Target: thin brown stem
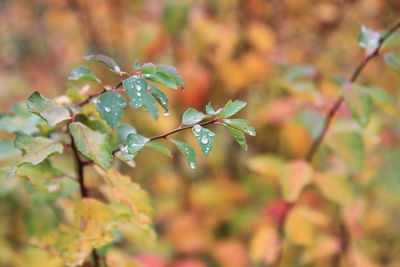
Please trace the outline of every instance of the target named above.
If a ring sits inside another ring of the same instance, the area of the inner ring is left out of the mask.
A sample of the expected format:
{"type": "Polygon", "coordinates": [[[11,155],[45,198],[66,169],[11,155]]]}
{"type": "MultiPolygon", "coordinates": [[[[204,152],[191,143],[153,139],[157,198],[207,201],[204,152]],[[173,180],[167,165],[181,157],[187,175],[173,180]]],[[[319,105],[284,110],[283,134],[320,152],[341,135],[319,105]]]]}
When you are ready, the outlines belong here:
{"type": "MultiPolygon", "coordinates": [[[[326,135],[334,117],[338,111],[344,101],[343,95],[337,98],[337,99],[326,115],[324,126],[319,136],[314,141],[305,157],[306,161],[311,162],[316,154],[326,135]]],[[[383,44],[392,34],[400,28],[400,21],[392,27],[385,35],[380,38],[377,47],[360,62],[351,75],[347,83],[349,85],[354,84],[364,69],[371,60],[379,55],[383,44]]],[[[340,258],[345,256],[347,252],[349,246],[350,240],[350,234],[347,229],[345,224],[342,222],[339,223],[340,231],[339,235],[340,239],[340,253],[332,261],[333,266],[338,266],[340,262],[340,258]]],[[[287,216],[290,211],[290,208],[286,214],[280,222],[278,228],[283,229],[287,216]]],[[[276,263],[279,265],[283,256],[283,249],[281,249],[276,263]]],[[[292,208],[296,203],[296,202],[291,204],[292,208]]]]}
{"type": "MultiPolygon", "coordinates": [[[[306,161],[311,161],[315,155],[320,145],[324,139],[326,135],[332,121],[337,112],[344,101],[343,96],[340,96],[335,102],[334,104],[327,114],[325,122],[324,127],[319,136],[315,140],[306,156],[306,161]]],[[[379,40],[377,47],[359,63],[355,70],[350,77],[348,84],[352,84],[356,82],[361,73],[366,66],[371,60],[379,55],[383,44],[394,32],[400,28],[400,22],[398,22],[383,36],[379,40]]]]}

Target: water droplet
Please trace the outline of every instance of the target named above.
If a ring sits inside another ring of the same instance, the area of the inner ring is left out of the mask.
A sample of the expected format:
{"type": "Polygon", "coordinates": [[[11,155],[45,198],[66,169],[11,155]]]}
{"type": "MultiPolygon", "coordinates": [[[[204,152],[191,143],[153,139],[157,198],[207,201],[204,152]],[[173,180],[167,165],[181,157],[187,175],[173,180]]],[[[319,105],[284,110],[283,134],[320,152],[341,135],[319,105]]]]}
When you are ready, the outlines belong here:
{"type": "Polygon", "coordinates": [[[110,112],[112,110],[108,107],[106,107],[103,109],[107,112],[110,112]]]}
{"type": "Polygon", "coordinates": [[[46,187],[48,191],[49,193],[50,191],[50,193],[55,191],[59,189],[59,186],[57,185],[50,185],[46,186],[46,187]]]}
{"type": "Polygon", "coordinates": [[[198,133],[201,131],[201,126],[199,125],[195,125],[193,128],[194,131],[198,133]]]}
{"type": "Polygon", "coordinates": [[[121,146],[121,151],[124,152],[128,152],[128,150],[127,146],[123,146],[122,148],[121,146]]]}
{"type": "Polygon", "coordinates": [[[98,99],[94,99],[92,102],[96,105],[97,104],[100,102],[98,99]]]}
{"type": "Polygon", "coordinates": [[[140,91],[139,93],[138,91],[137,96],[139,96],[140,98],[141,94],[140,91]]]}
{"type": "Polygon", "coordinates": [[[136,90],[140,91],[141,90],[141,86],[140,85],[136,85],[136,90]]]}
{"type": "Polygon", "coordinates": [[[164,117],[165,116],[169,116],[169,112],[168,111],[164,111],[166,112],[163,112],[164,117]]]}
{"type": "Polygon", "coordinates": [[[207,144],[209,140],[208,139],[206,135],[203,135],[201,139],[201,143],[203,144],[207,144]]]}
{"type": "Polygon", "coordinates": [[[195,163],[194,162],[190,162],[189,164],[192,169],[195,169],[195,163]]]}

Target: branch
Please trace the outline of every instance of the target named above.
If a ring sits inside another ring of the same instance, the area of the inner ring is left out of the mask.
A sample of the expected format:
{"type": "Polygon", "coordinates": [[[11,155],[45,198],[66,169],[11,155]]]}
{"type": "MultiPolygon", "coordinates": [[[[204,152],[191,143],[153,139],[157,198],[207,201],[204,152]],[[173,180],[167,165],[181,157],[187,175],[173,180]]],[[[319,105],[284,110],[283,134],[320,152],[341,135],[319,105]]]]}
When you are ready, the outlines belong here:
{"type": "MultiPolygon", "coordinates": [[[[88,95],[88,96],[85,100],[78,104],[76,105],[80,107],[81,107],[89,103],[90,100],[101,95],[107,91],[106,87],[105,89],[104,87],[102,90],[96,93],[95,93],[88,95]]],[[[116,90],[117,89],[122,85],[122,81],[121,81],[115,86],[114,86],[112,90],[116,90]]]]}
{"type": "MultiPolygon", "coordinates": [[[[321,133],[316,139],[312,145],[308,153],[307,152],[306,160],[310,162],[315,155],[319,147],[324,139],[332,121],[337,112],[344,101],[343,96],[340,96],[335,102],[331,109],[329,111],[326,117],[326,121],[325,122],[324,127],[321,133]]],[[[373,52],[368,55],[361,61],[352,74],[349,79],[348,84],[352,84],[356,82],[359,76],[367,64],[374,58],[378,56],[382,47],[384,43],[394,32],[400,28],[400,22],[399,22],[391,28],[386,34],[379,39],[378,45],[373,52]]]]}
{"type": "MultiPolygon", "coordinates": [[[[196,125],[190,125],[188,126],[181,127],[183,126],[181,126],[176,129],[161,135],[157,136],[156,136],[149,138],[151,142],[152,141],[158,139],[166,138],[170,135],[184,130],[193,128],[196,125]]],[[[205,126],[206,125],[217,123],[221,118],[217,117],[213,119],[212,120],[199,123],[197,125],[205,126]]]]}

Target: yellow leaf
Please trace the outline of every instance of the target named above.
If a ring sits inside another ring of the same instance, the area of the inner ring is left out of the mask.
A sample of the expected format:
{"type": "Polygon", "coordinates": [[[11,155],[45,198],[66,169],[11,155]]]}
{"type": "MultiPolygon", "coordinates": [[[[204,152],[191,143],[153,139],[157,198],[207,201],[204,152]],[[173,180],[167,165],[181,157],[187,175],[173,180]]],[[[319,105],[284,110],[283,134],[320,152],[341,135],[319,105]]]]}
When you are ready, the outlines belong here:
{"type": "Polygon", "coordinates": [[[326,198],[340,205],[344,205],[349,204],[353,201],[354,197],[348,180],[338,176],[331,174],[323,173],[325,174],[319,174],[314,176],[314,181],[317,186],[321,191],[326,198]]]}
{"type": "Polygon", "coordinates": [[[95,199],[85,198],[77,205],[75,211],[76,220],[76,225],[75,225],[81,239],[82,240],[88,240],[93,247],[97,248],[109,243],[113,240],[111,232],[116,226],[116,217],[114,212],[105,204],[95,199]]]}
{"type": "Polygon", "coordinates": [[[122,174],[114,169],[109,169],[105,176],[106,182],[110,185],[111,189],[112,196],[114,201],[123,203],[128,206],[131,212],[134,219],[140,223],[145,224],[152,224],[152,208],[150,204],[150,199],[146,191],[145,191],[137,184],[131,181],[130,177],[122,174]]]}
{"type": "Polygon", "coordinates": [[[284,165],[282,160],[277,157],[270,155],[258,155],[254,157],[253,157],[249,160],[247,164],[250,169],[251,170],[263,176],[267,177],[276,178],[276,179],[280,177],[281,173],[281,171],[284,165]]]}
{"type": "Polygon", "coordinates": [[[252,238],[250,244],[250,256],[253,262],[264,262],[269,265],[274,263],[277,259],[281,248],[281,243],[279,238],[279,234],[276,229],[270,226],[264,226],[257,230],[255,234],[252,238]]]}
{"type": "Polygon", "coordinates": [[[296,160],[291,162],[287,165],[280,178],[283,194],[284,198],[289,202],[293,202],[297,200],[303,188],[310,183],[312,179],[312,175],[313,171],[309,164],[303,160],[296,160]]]}

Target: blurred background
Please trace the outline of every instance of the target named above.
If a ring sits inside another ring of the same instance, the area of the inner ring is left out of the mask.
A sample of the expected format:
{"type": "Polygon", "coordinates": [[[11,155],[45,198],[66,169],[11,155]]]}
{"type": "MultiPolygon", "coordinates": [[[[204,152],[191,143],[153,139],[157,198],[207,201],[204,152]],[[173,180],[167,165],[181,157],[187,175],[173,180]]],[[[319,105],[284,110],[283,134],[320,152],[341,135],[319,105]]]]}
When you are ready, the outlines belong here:
{"type": "MultiPolygon", "coordinates": [[[[211,266],[269,266],[278,260],[280,243],[287,247],[282,266],[328,266],[341,250],[336,218],[343,216],[351,237],[348,266],[400,266],[400,197],[400,167],[399,78],[378,59],[367,67],[360,78],[363,84],[380,86],[393,100],[375,111],[368,127],[359,131],[365,146],[362,166],[347,165],[354,157],[351,151],[332,152],[332,147],[324,146],[315,164],[317,171],[346,177],[339,186],[308,187],[298,202],[301,207],[287,233],[289,240],[280,240],[279,223],[288,207],[282,197],[279,176],[281,167],[292,160],[303,157],[321,128],[324,115],[340,92],[339,79],[347,79],[365,53],[356,43],[361,24],[377,30],[387,29],[399,20],[400,0],[205,0],[193,1],[141,0],[0,0],[0,113],[11,112],[12,106],[37,90],[50,99],[63,94],[68,87],[68,77],[73,66],[85,64],[110,87],[118,82],[118,78],[100,65],[83,62],[82,55],[101,53],[113,57],[125,71],[132,73],[135,60],[175,65],[187,84],[185,90],[168,92],[172,113],[155,121],[144,112],[138,111],[126,113],[124,121],[135,126],[141,134],[151,136],[176,128],[185,109],[190,106],[201,110],[210,100],[216,108],[223,106],[228,99],[238,99],[249,103],[241,115],[256,128],[257,136],[248,138],[249,151],[245,154],[224,129],[217,129],[217,138],[213,153],[207,159],[198,153],[199,169],[190,170],[178,152],[173,159],[145,151],[137,158],[136,169],[121,164],[121,169],[150,192],[153,202],[158,239],[153,244],[134,235],[125,238],[133,242],[128,244],[123,241],[108,249],[108,260],[112,266],[164,266],[192,267],[211,266]]],[[[0,266],[63,266],[44,250],[34,247],[36,237],[58,228],[57,217],[71,203],[33,191],[23,181],[13,179],[0,181],[0,266]]],[[[355,126],[346,107],[342,107],[333,130],[355,126]]],[[[89,172],[88,186],[93,196],[100,192],[95,172],[89,172]]],[[[179,139],[196,144],[190,133],[179,133],[179,139]]],[[[13,137],[1,132],[1,139],[13,137]]],[[[94,86],[87,90],[100,90],[94,86]]]]}

